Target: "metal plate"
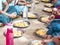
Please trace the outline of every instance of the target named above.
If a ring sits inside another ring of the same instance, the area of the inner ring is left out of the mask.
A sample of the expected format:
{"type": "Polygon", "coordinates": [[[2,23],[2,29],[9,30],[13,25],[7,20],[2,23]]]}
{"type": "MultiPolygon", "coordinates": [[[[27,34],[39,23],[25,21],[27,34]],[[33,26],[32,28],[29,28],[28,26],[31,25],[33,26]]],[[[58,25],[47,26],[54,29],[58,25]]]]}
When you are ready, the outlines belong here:
{"type": "Polygon", "coordinates": [[[33,14],[37,17],[33,18],[34,17],[28,17],[28,19],[37,19],[38,18],[38,14],[36,13],[31,13],[33,14]]]}
{"type": "Polygon", "coordinates": [[[18,20],[18,21],[13,22],[13,26],[13,27],[20,28],[25,28],[29,27],[30,23],[29,21],[18,20]],[[22,27],[18,26],[14,26],[14,23],[18,23],[16,22],[27,22],[28,26],[22,27]]]}
{"type": "Polygon", "coordinates": [[[41,0],[41,2],[49,3],[51,1],[47,0],[49,1],[41,0]]]}
{"type": "Polygon", "coordinates": [[[32,5],[31,4],[27,4],[27,7],[30,8],[31,8],[32,5]]]}
{"type": "MultiPolygon", "coordinates": [[[[44,36],[36,34],[37,31],[42,29],[38,29],[36,30],[35,30],[34,34],[39,37],[43,39],[44,37],[44,36]]],[[[44,30],[43,28],[42,30],[44,30]]],[[[47,29],[46,31],[48,31],[47,29]]]]}
{"type": "Polygon", "coordinates": [[[41,18],[47,17],[48,18],[50,16],[43,16],[39,18],[38,21],[45,23],[47,22],[42,21],[41,18]]]}
{"type": "Polygon", "coordinates": [[[35,1],[35,4],[39,4],[41,2],[39,1],[35,1]]]}
{"type": "MultiPolygon", "coordinates": [[[[19,36],[14,36],[12,37],[17,38],[22,37],[22,36],[24,32],[23,30],[18,30],[22,32],[23,33],[19,36]]],[[[6,31],[5,32],[4,30],[3,35],[6,36],[6,31]]]]}
{"type": "Polygon", "coordinates": [[[44,45],[40,43],[42,43],[42,40],[34,40],[30,42],[29,45],[35,45],[33,44],[39,42],[40,44],[38,45],[44,45]]]}
{"type": "MultiPolygon", "coordinates": [[[[42,11],[50,13],[52,13],[52,11],[48,11],[49,8],[46,8],[42,9],[42,11]]],[[[50,9],[52,10],[51,7],[50,9]]]]}
{"type": "Polygon", "coordinates": [[[49,5],[47,4],[51,4],[49,3],[44,5],[45,7],[49,7],[49,8],[53,7],[53,5],[49,5]]]}

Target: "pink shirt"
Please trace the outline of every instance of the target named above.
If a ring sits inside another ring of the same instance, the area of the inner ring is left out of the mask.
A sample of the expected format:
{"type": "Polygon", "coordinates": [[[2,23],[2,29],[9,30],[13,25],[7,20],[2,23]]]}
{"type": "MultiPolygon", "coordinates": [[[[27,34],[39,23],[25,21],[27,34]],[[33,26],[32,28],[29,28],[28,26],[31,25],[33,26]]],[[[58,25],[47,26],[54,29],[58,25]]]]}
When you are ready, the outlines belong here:
{"type": "Polygon", "coordinates": [[[60,19],[60,15],[55,15],[55,19],[60,19]]]}

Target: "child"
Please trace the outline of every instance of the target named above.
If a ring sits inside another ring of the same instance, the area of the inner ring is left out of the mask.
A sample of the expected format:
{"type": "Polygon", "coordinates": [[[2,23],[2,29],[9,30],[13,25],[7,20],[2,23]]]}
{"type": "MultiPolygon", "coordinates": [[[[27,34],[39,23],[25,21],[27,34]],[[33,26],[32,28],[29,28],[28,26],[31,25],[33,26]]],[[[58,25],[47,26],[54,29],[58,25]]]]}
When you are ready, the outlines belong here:
{"type": "MultiPolygon", "coordinates": [[[[16,0],[15,2],[15,0],[11,0],[10,4],[9,1],[10,0],[7,0],[7,1],[9,5],[8,13],[9,11],[9,13],[16,12],[18,16],[19,14],[20,16],[21,11],[22,13],[25,8],[25,6],[23,5],[18,5],[18,4],[20,0],[16,0]]],[[[27,9],[28,9],[28,8],[27,7],[27,9]]]]}
{"type": "Polygon", "coordinates": [[[59,41],[60,43],[60,7],[58,7],[56,11],[55,9],[56,13],[53,13],[56,15],[50,16],[55,18],[53,19],[57,19],[58,20],[54,20],[50,22],[48,23],[50,23],[48,27],[48,30],[46,34],[45,39],[48,39],[50,41],[45,40],[49,43],[46,43],[46,45],[60,45],[59,41]],[[57,15],[55,14],[57,13],[57,15]]]}
{"type": "MultiPolygon", "coordinates": [[[[57,31],[60,29],[59,25],[60,25],[59,21],[60,22],[60,7],[57,8],[56,13],[54,13],[55,15],[53,15],[49,17],[51,19],[53,18],[54,20],[52,22],[51,21],[48,21],[51,24],[48,26],[48,29],[50,30],[47,32],[47,35],[50,32],[51,34],[50,35],[53,33],[49,31],[52,31],[52,28],[53,28],[53,30],[55,30],[54,32],[57,31]],[[58,13],[56,14],[56,13],[58,13]],[[57,19],[57,20],[56,20],[57,19]],[[51,22],[51,23],[50,22],[51,22]],[[55,25],[55,26],[54,25],[55,25]]],[[[54,35],[54,34],[53,35],[54,35]]]]}
{"type": "Polygon", "coordinates": [[[0,0],[0,22],[4,24],[7,24],[5,23],[9,22],[9,20],[8,15],[5,14],[8,9],[8,5],[6,1],[7,0],[0,0]],[[3,9],[4,7],[4,11],[3,9]],[[3,5],[4,5],[4,6],[3,7],[3,5]]]}
{"type": "Polygon", "coordinates": [[[49,30],[47,31],[45,39],[47,40],[44,40],[45,44],[48,45],[60,45],[60,20],[55,20],[53,21],[52,21],[48,27],[49,30]]]}

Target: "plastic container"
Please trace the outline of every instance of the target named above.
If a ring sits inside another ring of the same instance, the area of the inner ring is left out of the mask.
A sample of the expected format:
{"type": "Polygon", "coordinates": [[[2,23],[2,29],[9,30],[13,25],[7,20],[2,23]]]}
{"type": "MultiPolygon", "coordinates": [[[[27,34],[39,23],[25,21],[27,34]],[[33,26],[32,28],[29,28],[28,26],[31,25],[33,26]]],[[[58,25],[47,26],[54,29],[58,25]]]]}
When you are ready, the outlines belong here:
{"type": "Polygon", "coordinates": [[[14,45],[13,33],[13,28],[11,24],[12,23],[8,23],[7,25],[7,29],[6,38],[6,45],[14,45]]]}
{"type": "Polygon", "coordinates": [[[23,20],[28,20],[28,9],[26,5],[25,5],[23,13],[23,20]]]}
{"type": "Polygon", "coordinates": [[[35,6],[35,2],[36,1],[32,0],[31,11],[31,13],[34,13],[35,6]]]}

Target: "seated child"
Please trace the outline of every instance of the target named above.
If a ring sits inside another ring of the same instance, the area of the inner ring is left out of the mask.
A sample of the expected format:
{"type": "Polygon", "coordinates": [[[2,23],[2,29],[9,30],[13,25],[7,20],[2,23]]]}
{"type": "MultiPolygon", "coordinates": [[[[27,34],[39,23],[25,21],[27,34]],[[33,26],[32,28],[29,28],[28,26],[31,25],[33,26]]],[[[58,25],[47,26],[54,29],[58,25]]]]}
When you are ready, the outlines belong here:
{"type": "Polygon", "coordinates": [[[49,30],[47,31],[45,39],[51,40],[49,41],[48,42],[46,45],[60,45],[59,41],[60,43],[60,7],[58,7],[57,10],[58,10],[55,14],[57,13],[57,15],[53,15],[54,19],[58,19],[57,20],[53,20],[52,23],[51,21],[48,27],[49,30]]]}
{"type": "Polygon", "coordinates": [[[7,13],[8,8],[8,4],[6,0],[0,0],[1,4],[0,2],[0,22],[4,24],[4,25],[8,23],[9,21],[10,23],[9,18],[14,18],[12,16],[16,17],[14,15],[14,13],[10,14],[7,13]]]}
{"type": "Polygon", "coordinates": [[[48,30],[45,37],[43,37],[47,40],[45,42],[45,40],[43,41],[47,44],[44,45],[60,45],[59,41],[60,43],[60,7],[58,7],[57,10],[58,10],[55,14],[57,13],[59,15],[53,15],[54,18],[58,20],[54,20],[51,22],[50,23],[48,27],[47,26],[48,30]]]}
{"type": "MultiPolygon", "coordinates": [[[[48,21],[50,23],[48,27],[48,29],[51,28],[50,31],[47,31],[50,32],[53,26],[53,30],[57,30],[58,31],[58,29],[57,28],[59,28],[59,22],[60,22],[60,7],[58,7],[55,13],[53,11],[54,15],[52,15],[49,17],[50,20],[52,20],[52,21],[48,21]],[[52,18],[53,18],[53,21],[52,18]],[[56,20],[57,19],[57,20],[56,20]],[[55,25],[55,26],[54,25],[55,25]],[[58,26],[58,27],[57,27],[58,26]],[[56,28],[57,27],[57,28],[56,28]]],[[[55,32],[55,31],[54,31],[55,32]]],[[[52,33],[52,32],[51,32],[52,33]]]]}
{"type": "MultiPolygon", "coordinates": [[[[20,13],[24,11],[25,7],[26,6],[22,5],[19,5],[19,1],[21,0],[18,0],[14,1],[16,0],[11,0],[11,2],[8,1],[10,0],[7,0],[7,1],[9,5],[8,13],[9,11],[9,13],[16,12],[18,16],[19,14],[20,16],[20,13]]],[[[26,7],[28,9],[27,6],[26,7]]],[[[28,11],[29,10],[27,10],[27,11],[28,11]]]]}

